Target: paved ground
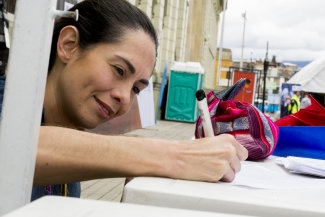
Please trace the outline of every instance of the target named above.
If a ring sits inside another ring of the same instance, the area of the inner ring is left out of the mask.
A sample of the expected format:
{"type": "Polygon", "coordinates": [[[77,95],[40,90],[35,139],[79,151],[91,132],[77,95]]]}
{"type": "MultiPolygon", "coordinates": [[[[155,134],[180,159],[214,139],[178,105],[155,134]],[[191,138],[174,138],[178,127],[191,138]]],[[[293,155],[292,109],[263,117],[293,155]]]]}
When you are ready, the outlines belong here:
{"type": "MultiPolygon", "coordinates": [[[[145,129],[141,129],[133,131],[124,134],[122,135],[133,137],[138,137],[157,138],[171,140],[190,140],[194,136],[195,124],[193,123],[176,122],[168,121],[158,121],[156,125],[149,127],[145,129]]],[[[119,202],[121,198],[123,190],[125,178],[116,178],[114,179],[104,179],[82,182],[81,185],[82,190],[81,194],[81,198],[94,199],[92,200],[114,201],[119,202]]]]}
{"type": "Polygon", "coordinates": [[[271,113],[264,113],[269,117],[271,117],[269,118],[273,121],[278,121],[276,120],[280,119],[280,112],[278,111],[279,112],[271,113]]]}
{"type": "Polygon", "coordinates": [[[114,201],[118,202],[121,200],[124,184],[125,179],[123,178],[116,178],[114,179],[102,179],[83,182],[81,184],[82,191],[81,194],[81,198],[93,199],[93,200],[114,201]]]}

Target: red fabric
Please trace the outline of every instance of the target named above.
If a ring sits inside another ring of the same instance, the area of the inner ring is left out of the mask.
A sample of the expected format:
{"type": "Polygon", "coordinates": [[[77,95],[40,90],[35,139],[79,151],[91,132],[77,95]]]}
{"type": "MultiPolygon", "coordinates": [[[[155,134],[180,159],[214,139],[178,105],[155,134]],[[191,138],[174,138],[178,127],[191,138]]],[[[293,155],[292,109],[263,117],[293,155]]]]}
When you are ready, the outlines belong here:
{"type": "Polygon", "coordinates": [[[236,105],[234,100],[227,100],[225,101],[221,101],[218,106],[216,116],[216,121],[220,121],[224,122],[227,121],[231,121],[238,118],[242,117],[247,116],[247,111],[242,109],[239,109],[236,105]]]}
{"type": "MultiPolygon", "coordinates": [[[[221,100],[215,96],[213,90],[207,94],[210,116],[213,129],[215,135],[226,133],[233,135],[239,143],[247,149],[249,153],[248,160],[258,160],[263,159],[272,154],[276,146],[279,134],[279,128],[266,116],[255,107],[248,103],[244,102],[239,102],[232,100],[221,100]]],[[[206,136],[203,129],[201,116],[199,118],[196,125],[195,137],[198,139],[206,136]]]]}

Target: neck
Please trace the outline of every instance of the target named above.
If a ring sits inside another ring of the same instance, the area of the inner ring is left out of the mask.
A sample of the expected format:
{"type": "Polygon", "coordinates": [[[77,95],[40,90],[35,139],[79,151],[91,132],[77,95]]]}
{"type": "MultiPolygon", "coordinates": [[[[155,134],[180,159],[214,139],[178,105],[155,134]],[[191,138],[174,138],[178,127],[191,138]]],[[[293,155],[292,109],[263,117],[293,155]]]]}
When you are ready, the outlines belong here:
{"type": "Polygon", "coordinates": [[[56,73],[54,69],[49,73],[47,80],[45,93],[44,104],[44,112],[46,125],[51,126],[58,126],[72,128],[76,129],[77,128],[73,123],[71,120],[69,120],[62,109],[62,106],[60,106],[60,96],[58,84],[59,73],[56,73]]]}

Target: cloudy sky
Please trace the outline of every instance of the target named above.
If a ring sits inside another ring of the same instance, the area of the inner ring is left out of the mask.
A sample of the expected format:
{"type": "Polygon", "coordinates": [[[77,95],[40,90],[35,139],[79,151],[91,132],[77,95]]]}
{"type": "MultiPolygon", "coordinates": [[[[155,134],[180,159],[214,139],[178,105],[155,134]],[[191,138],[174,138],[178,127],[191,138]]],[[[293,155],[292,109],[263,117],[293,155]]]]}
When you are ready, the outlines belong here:
{"type": "MultiPolygon", "coordinates": [[[[275,55],[279,61],[311,61],[325,55],[325,0],[228,0],[228,7],[225,17],[223,41],[223,47],[232,49],[233,59],[239,60],[241,57],[242,41],[244,25],[244,19],[242,15],[246,10],[246,22],[244,46],[244,59],[257,59],[264,58],[266,54],[266,46],[269,41],[269,58],[275,55]]],[[[220,37],[223,14],[222,12],[219,27],[219,32],[218,47],[220,42],[220,37]]]]}

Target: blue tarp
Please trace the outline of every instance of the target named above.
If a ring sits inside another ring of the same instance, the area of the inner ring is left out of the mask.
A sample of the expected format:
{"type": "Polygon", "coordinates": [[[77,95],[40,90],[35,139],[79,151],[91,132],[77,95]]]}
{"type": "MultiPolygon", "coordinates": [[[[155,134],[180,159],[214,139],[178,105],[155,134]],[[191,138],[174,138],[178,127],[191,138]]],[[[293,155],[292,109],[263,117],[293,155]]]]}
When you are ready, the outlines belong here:
{"type": "Polygon", "coordinates": [[[325,131],[325,127],[303,126],[295,126],[291,127],[279,127],[280,131],[279,139],[275,150],[272,155],[284,157],[291,156],[311,158],[320,159],[325,160],[325,137],[324,139],[325,131]]]}

